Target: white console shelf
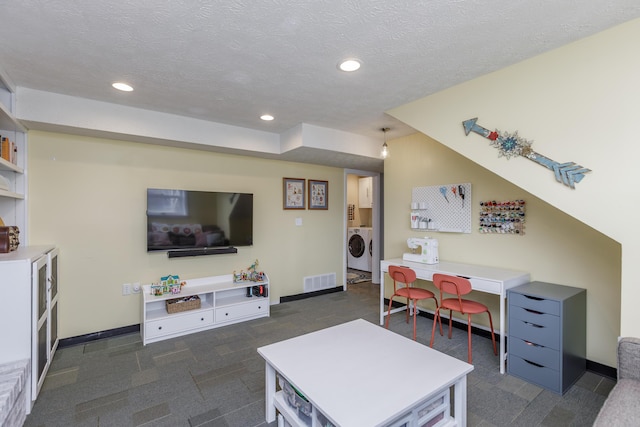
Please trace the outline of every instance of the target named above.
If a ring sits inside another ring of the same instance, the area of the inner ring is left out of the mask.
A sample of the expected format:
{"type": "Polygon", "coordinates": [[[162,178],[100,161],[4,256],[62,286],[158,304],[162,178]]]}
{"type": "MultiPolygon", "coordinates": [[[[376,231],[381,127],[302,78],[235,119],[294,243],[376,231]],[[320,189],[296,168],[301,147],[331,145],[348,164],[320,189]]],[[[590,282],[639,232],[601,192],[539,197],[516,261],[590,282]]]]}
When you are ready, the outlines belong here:
{"type": "Polygon", "coordinates": [[[233,283],[233,275],[229,275],[215,276],[186,280],[186,285],[182,287],[181,293],[176,295],[168,294],[157,296],[151,295],[151,285],[143,285],[141,334],[144,345],[163,340],[257,318],[270,316],[269,297],[259,296],[247,296],[247,289],[256,286],[263,286],[268,296],[269,281],[267,276],[263,282],[248,282],[233,283]],[[166,300],[184,297],[198,295],[201,301],[201,307],[197,309],[168,314],[166,307],[166,300]]]}

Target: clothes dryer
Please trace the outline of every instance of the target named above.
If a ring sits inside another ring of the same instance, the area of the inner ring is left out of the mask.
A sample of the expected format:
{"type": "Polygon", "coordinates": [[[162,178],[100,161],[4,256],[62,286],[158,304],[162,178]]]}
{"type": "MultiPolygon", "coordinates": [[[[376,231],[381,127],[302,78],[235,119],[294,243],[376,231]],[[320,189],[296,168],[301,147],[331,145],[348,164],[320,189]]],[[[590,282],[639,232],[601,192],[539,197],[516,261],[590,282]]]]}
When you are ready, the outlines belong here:
{"type": "Polygon", "coordinates": [[[348,256],[347,264],[348,268],[364,271],[371,271],[369,266],[368,259],[370,258],[369,253],[369,233],[366,228],[362,228],[350,227],[347,234],[348,256]]]}

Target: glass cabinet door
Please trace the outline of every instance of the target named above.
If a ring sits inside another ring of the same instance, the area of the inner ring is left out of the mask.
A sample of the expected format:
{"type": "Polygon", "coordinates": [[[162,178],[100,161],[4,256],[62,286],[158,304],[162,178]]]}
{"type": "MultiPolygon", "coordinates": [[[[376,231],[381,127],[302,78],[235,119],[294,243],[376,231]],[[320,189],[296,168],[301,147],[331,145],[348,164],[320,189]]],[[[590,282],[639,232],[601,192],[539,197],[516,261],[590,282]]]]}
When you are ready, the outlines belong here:
{"type": "Polygon", "coordinates": [[[58,259],[59,249],[57,248],[47,253],[47,274],[49,298],[49,335],[48,342],[50,353],[48,358],[52,358],[52,353],[55,352],[58,342],[58,300],[59,302],[58,293],[58,259]]]}
{"type": "Polygon", "coordinates": [[[33,316],[32,323],[33,327],[32,332],[33,335],[32,340],[32,366],[38,371],[32,372],[32,397],[35,398],[43,382],[49,358],[48,335],[48,303],[47,256],[43,255],[32,263],[32,270],[33,316]]]}

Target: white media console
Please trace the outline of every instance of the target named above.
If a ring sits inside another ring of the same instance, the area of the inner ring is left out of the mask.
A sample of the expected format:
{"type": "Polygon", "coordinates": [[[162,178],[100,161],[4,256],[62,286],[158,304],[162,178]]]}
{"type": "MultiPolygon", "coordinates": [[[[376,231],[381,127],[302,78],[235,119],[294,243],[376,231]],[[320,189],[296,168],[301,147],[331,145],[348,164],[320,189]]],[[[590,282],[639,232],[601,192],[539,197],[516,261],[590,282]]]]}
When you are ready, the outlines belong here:
{"type": "Polygon", "coordinates": [[[261,282],[255,282],[249,281],[237,283],[233,283],[233,275],[215,276],[186,280],[186,284],[182,289],[180,294],[165,294],[161,296],[155,296],[151,294],[151,285],[143,285],[142,307],[141,334],[144,345],[163,340],[227,325],[263,317],[268,317],[270,312],[268,293],[269,283],[268,276],[261,282]],[[166,300],[186,297],[198,294],[201,301],[201,308],[168,314],[166,307],[166,300]],[[248,297],[247,289],[255,286],[263,286],[267,296],[254,296],[251,291],[248,297]]]}

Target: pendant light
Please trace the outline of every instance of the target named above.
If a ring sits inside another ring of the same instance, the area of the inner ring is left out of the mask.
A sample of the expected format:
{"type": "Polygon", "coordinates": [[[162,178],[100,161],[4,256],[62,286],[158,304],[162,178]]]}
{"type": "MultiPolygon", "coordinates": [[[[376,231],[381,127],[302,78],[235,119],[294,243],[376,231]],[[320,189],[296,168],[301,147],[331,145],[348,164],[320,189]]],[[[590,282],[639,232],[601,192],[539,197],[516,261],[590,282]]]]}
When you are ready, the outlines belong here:
{"type": "Polygon", "coordinates": [[[388,147],[386,140],[386,132],[390,130],[389,128],[381,128],[381,129],[384,134],[384,142],[382,146],[381,155],[382,158],[385,159],[389,156],[389,152],[388,147]]]}

